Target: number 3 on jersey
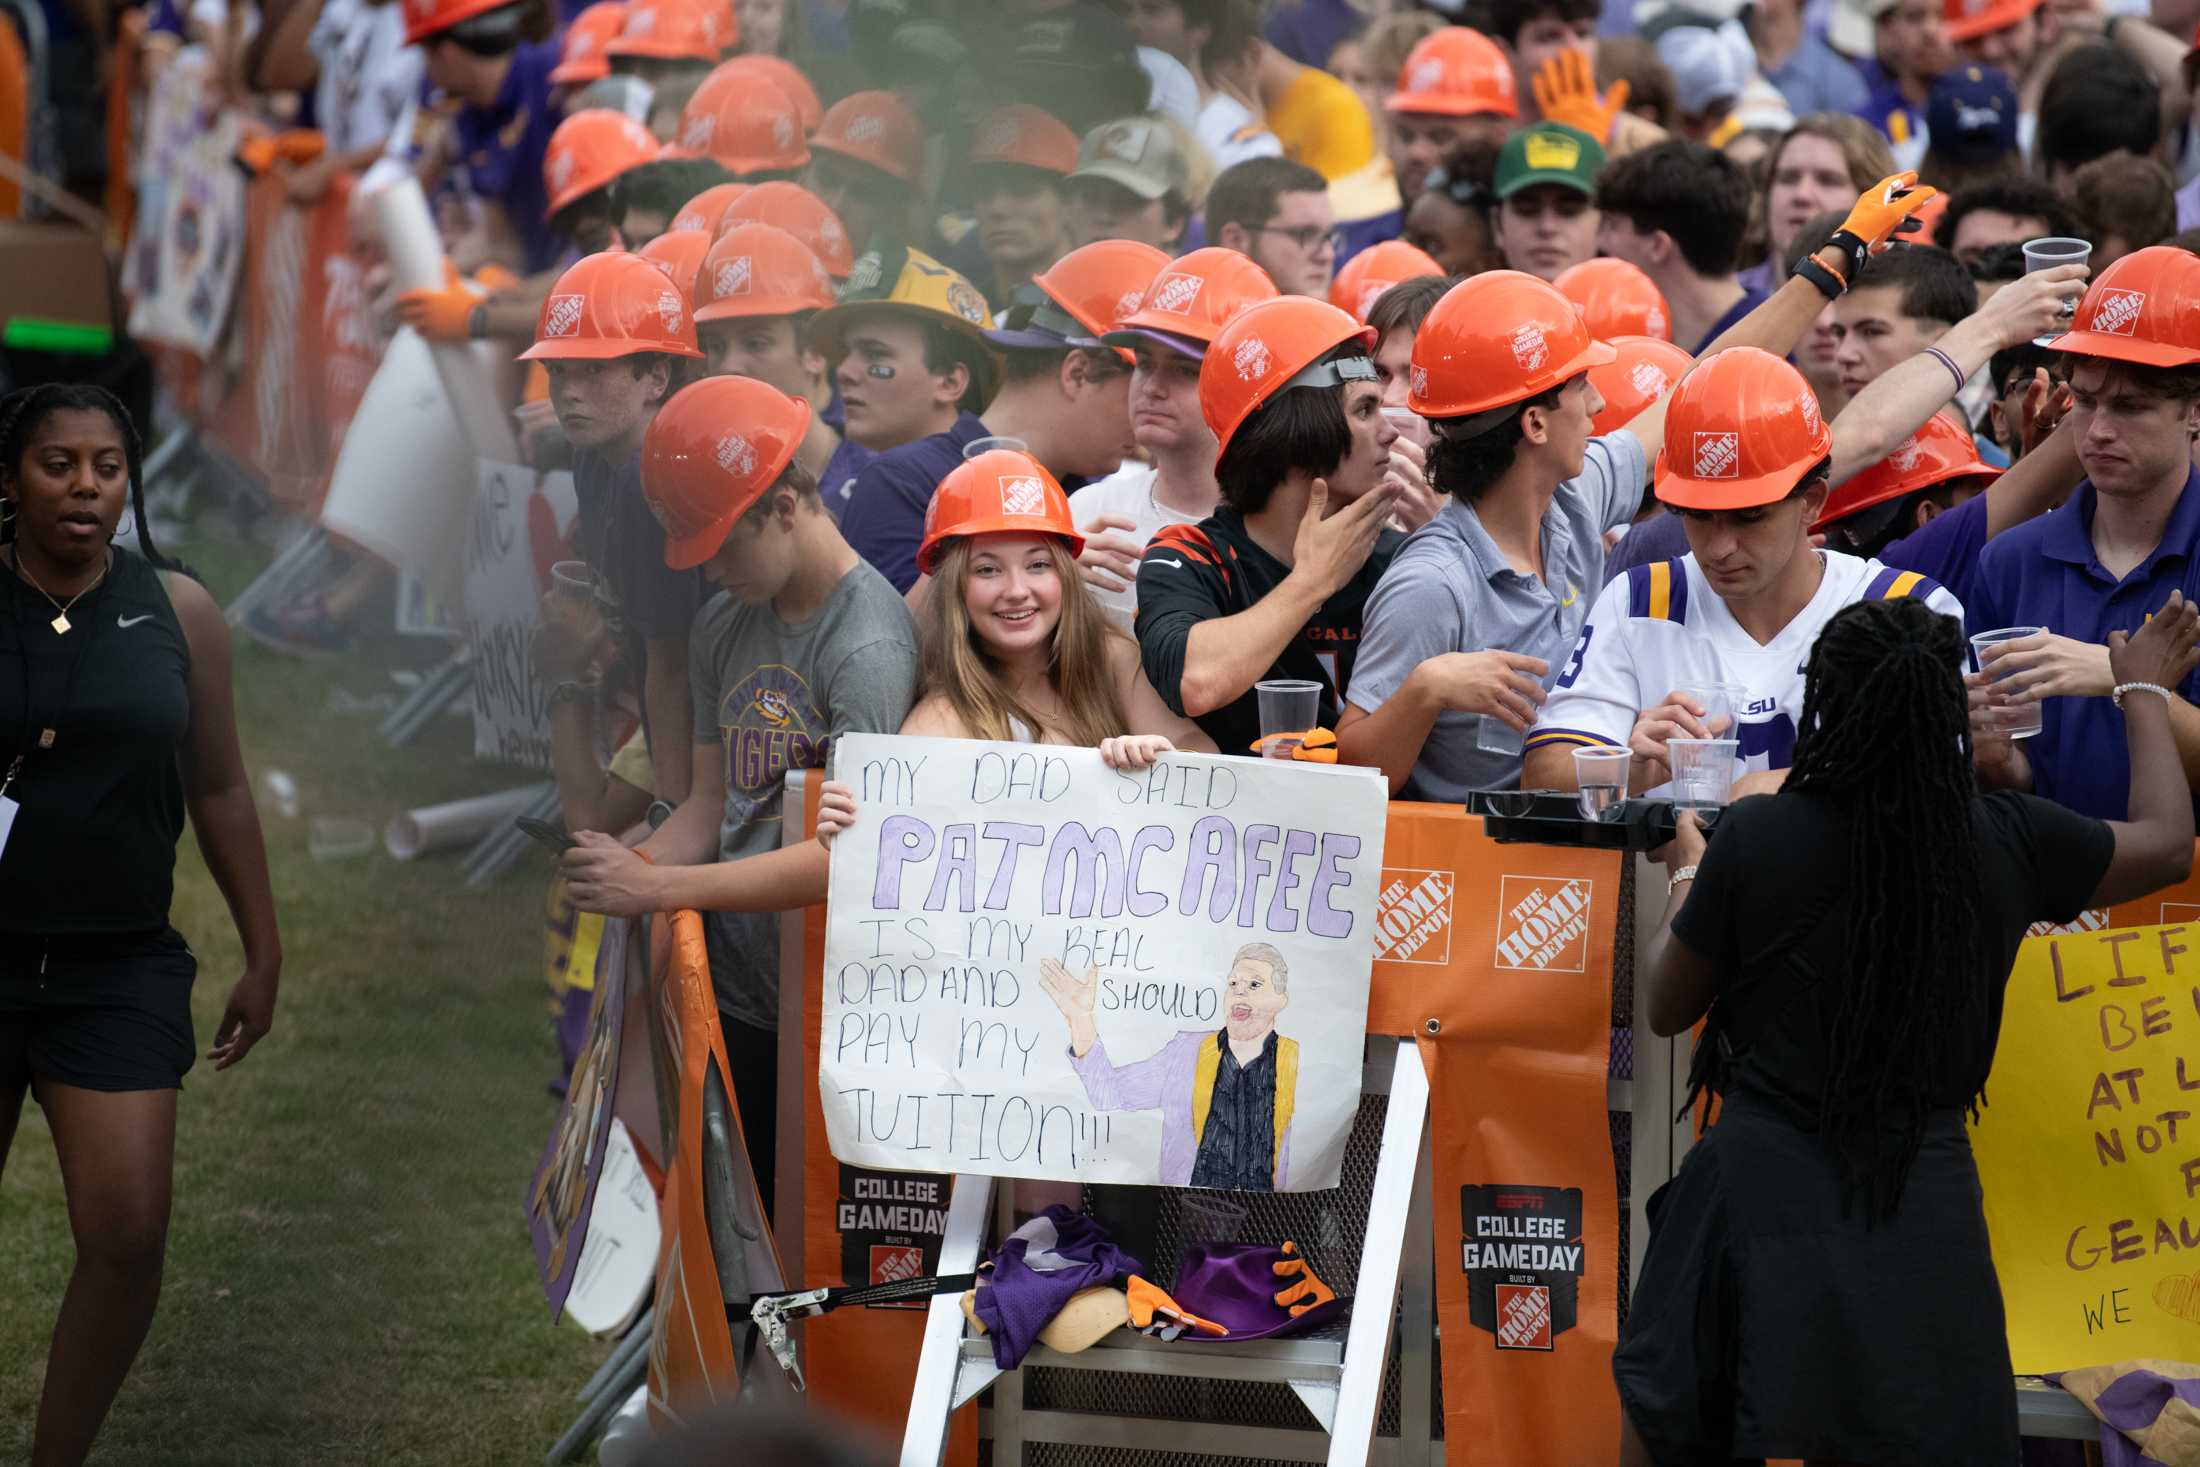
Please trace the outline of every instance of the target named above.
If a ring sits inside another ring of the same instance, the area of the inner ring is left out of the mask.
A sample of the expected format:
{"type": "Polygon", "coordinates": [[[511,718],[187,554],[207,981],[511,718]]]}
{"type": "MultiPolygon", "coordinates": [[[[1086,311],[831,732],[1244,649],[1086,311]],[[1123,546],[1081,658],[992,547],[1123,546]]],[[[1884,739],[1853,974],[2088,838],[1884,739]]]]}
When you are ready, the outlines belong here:
{"type": "Polygon", "coordinates": [[[1582,672],[1585,654],[1594,632],[1594,626],[1584,623],[1581,635],[1555,683],[1557,689],[1571,688],[1582,672]]]}

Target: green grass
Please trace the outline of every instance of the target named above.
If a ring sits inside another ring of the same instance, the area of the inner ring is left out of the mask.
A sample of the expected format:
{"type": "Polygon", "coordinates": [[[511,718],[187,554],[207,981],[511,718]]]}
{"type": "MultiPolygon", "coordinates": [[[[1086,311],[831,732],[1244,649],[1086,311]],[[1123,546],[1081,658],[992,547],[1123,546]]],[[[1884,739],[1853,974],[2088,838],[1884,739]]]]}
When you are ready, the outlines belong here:
{"type": "MultiPolygon", "coordinates": [[[[92,1455],[99,1467],[236,1467],[240,1464],[511,1464],[536,1462],[577,1411],[572,1395],[609,1348],[549,1319],[534,1269],[521,1199],[556,1108],[544,1089],[555,1067],[542,979],[544,860],[535,853],[486,890],[466,890],[451,855],[399,865],[383,853],[319,863],[306,854],[306,820],[316,813],[365,816],[379,829],[399,809],[525,783],[525,773],[474,763],[467,720],[444,717],[413,747],[392,751],[374,737],[375,716],[323,713],[330,687],[364,695],[391,688],[386,669],[430,660],[434,645],[381,639],[349,658],[309,663],[275,655],[239,638],[235,680],[246,762],[254,774],[281,767],[298,781],[306,819],[263,812],[287,957],[275,1029],[244,1063],[218,1075],[201,1062],[183,1091],[166,1284],[150,1337],[92,1455]]],[[[47,1342],[73,1253],[48,1128],[29,1102],[0,1187],[0,1462],[26,1461],[47,1342]]],[[[174,920],[201,957],[193,1007],[202,1053],[239,969],[240,951],[219,895],[188,837],[180,848],[174,920]]],[[[223,599],[239,591],[266,556],[202,531],[184,550],[223,599]]]]}

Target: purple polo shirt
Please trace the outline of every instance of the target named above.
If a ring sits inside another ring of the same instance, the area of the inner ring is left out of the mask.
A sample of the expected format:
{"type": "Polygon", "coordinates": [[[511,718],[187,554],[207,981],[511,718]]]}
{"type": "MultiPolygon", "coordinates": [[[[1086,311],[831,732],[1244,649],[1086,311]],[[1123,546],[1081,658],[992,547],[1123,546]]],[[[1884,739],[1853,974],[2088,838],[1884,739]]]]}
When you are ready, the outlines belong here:
{"type": "Polygon", "coordinates": [[[918,579],[916,555],[922,540],[926,510],[940,481],[962,461],[964,446],[987,433],[980,418],[965,411],[948,430],[881,452],[856,471],[853,482],[841,491],[845,502],[838,515],[847,543],[904,594],[918,579]]]}
{"type": "Polygon", "coordinates": [[[1919,572],[1948,590],[1968,609],[1976,597],[1980,556],[1987,542],[1988,511],[1986,494],[1979,493],[1935,517],[1919,529],[1884,546],[1876,555],[1883,564],[1902,570],[1919,572]]]}
{"type": "Polygon", "coordinates": [[[452,123],[462,166],[472,193],[482,201],[501,205],[523,249],[525,274],[540,272],[555,264],[567,247],[547,222],[548,206],[543,164],[550,137],[563,117],[551,103],[549,74],[560,60],[560,43],[554,39],[521,45],[514,52],[496,102],[488,108],[463,106],[452,123]]]}
{"type": "MultiPolygon", "coordinates": [[[[2190,601],[2200,597],[2200,473],[2192,470],[2158,547],[2137,567],[2119,581],[2102,567],[2089,540],[2097,493],[2087,480],[2063,507],[1995,536],[1980,556],[1972,595],[1963,599],[1970,633],[2015,626],[2041,626],[2081,642],[2104,643],[2110,630],[2135,631],[2178,590],[2190,601]]],[[[2128,817],[2129,773],[2122,716],[2108,697],[2045,699],[2043,732],[2025,741],[2038,794],[2083,814],[2117,821],[2128,817]]],[[[2200,698],[2200,671],[2176,689],[2189,702],[2200,698]]]]}

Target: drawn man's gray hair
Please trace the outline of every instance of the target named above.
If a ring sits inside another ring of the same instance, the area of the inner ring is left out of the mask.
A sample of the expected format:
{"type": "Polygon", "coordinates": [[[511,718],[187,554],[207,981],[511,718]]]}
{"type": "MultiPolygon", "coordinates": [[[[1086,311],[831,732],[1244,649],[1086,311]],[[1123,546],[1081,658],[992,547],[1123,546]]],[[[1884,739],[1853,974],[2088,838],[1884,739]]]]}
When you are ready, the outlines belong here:
{"type": "Polygon", "coordinates": [[[1281,953],[1274,945],[1264,942],[1255,942],[1242,945],[1233,956],[1232,969],[1239,962],[1249,959],[1270,966],[1273,986],[1279,993],[1288,994],[1289,971],[1287,962],[1281,953]]]}

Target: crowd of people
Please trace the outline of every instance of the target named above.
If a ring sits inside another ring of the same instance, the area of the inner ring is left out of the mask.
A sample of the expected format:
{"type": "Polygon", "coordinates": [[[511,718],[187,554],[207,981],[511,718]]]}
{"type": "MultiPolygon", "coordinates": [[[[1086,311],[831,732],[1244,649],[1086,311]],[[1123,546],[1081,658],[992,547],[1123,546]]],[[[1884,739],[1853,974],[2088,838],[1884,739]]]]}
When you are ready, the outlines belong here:
{"type": "MultiPolygon", "coordinates": [[[[755,1171],[768,1189],[777,1088],[778,914],[823,900],[833,837],[863,820],[851,790],[828,782],[818,843],[782,844],[783,782],[853,731],[1087,745],[1121,768],[1180,752],[1262,754],[1258,682],[1310,680],[1338,761],[1380,770],[1394,798],[1457,802],[1479,789],[1573,789],[1600,759],[1632,796],[1670,791],[1678,741],[1732,739],[1737,805],[1708,842],[1690,817],[1671,846],[1668,921],[1646,936],[1642,998],[1660,1030],[1711,1020],[1699,1078],[1731,1103],[1663,1208],[1617,1362],[1630,1460],[2009,1461],[2016,1413],[1961,1115],[1984,1085],[2008,964],[2025,926],[2162,887],[2190,870],[2200,737],[2193,602],[2200,601],[2200,53],[2187,0],[1640,0],[1026,0],[995,6],[877,0],[234,0],[139,16],[149,54],[196,45],[231,102],[323,137],[270,162],[302,203],[343,175],[418,178],[436,202],[448,260],[440,285],[391,293],[386,317],[432,343],[495,345],[536,467],[573,470],[590,595],[546,594],[536,641],[574,903],[600,913],[705,912],[713,980],[755,1171]],[[1927,1279],[1972,1328],[1959,1347],[1878,1330],[1927,1279]],[[1817,1321],[1802,1354],[1763,1348],[1797,1311],[1817,1321]],[[1788,1177],[1779,1210],[1720,1178],[1788,1177]],[[1890,1371],[1931,1417],[1870,1403],[1890,1371]],[[1838,1274],[1843,1324],[1808,1291],[1838,1274]],[[1824,888],[1824,910],[1766,897],[1824,888]]],[[[82,456],[97,511],[78,539],[37,498],[50,430],[9,417],[0,480],[16,508],[17,578],[89,579],[122,505],[95,443],[82,456]]],[[[247,623],[276,648],[344,648],[385,567],[359,550],[345,571],[247,623]]],[[[79,1085],[32,999],[0,989],[0,1085],[79,1085]]],[[[113,16],[56,2],[55,107],[79,106],[120,33],[113,16]]],[[[0,674],[0,726],[30,730],[52,659],[25,646],[22,691],[0,674]]],[[[274,942],[248,853],[230,862],[241,924],[274,942]]],[[[10,887],[45,790],[27,750],[10,887]]],[[[57,1424],[39,1462],[81,1461],[82,1430],[57,1424]]],[[[220,728],[191,734],[196,768],[227,769],[220,728]]],[[[0,899],[0,930],[43,933],[27,902],[0,899]]],[[[70,152],[68,184],[96,189],[102,158],[70,152]]],[[[53,420],[91,441],[90,409],[70,399],[53,420]]],[[[201,594],[167,578],[186,634],[201,594]]]]}

